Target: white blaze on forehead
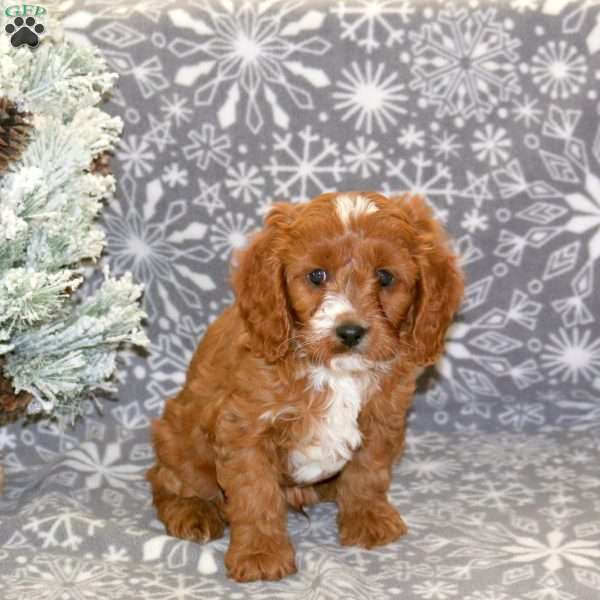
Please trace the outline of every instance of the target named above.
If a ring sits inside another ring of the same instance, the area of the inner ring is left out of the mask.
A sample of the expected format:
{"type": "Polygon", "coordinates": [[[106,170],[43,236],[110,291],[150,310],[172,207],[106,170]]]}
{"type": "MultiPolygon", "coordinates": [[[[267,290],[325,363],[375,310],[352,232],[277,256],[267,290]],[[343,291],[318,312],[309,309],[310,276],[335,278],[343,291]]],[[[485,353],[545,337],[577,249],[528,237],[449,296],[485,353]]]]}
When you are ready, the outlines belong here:
{"type": "Polygon", "coordinates": [[[344,226],[349,226],[351,218],[355,218],[362,215],[371,214],[377,211],[378,207],[366,197],[360,195],[354,196],[344,194],[336,197],[335,200],[336,211],[339,218],[344,226]]]}
{"type": "Polygon", "coordinates": [[[345,295],[335,293],[329,293],[324,296],[323,301],[313,316],[310,321],[310,326],[315,333],[327,335],[336,324],[338,317],[346,313],[350,313],[354,312],[354,307],[345,295]]]}

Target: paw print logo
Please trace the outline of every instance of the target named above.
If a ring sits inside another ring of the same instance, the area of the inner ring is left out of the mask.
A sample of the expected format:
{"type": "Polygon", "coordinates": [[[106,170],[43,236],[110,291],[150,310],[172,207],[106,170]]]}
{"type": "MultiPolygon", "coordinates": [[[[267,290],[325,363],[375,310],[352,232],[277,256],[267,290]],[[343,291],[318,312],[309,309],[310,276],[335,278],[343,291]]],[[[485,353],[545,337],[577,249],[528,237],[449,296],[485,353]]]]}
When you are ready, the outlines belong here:
{"type": "Polygon", "coordinates": [[[35,49],[39,43],[39,37],[45,30],[44,26],[40,23],[36,23],[35,17],[30,16],[25,19],[18,15],[12,23],[8,23],[5,27],[5,32],[11,36],[10,41],[13,47],[18,47],[25,44],[35,49]]]}

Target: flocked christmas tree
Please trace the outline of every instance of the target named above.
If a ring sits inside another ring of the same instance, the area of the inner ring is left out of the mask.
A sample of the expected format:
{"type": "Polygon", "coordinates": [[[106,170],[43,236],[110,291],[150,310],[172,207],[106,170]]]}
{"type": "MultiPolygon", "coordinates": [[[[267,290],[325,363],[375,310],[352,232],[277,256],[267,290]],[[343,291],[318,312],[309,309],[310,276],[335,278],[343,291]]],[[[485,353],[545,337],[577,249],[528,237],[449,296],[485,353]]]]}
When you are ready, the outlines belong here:
{"type": "Polygon", "coordinates": [[[87,263],[98,259],[105,245],[104,235],[96,221],[103,202],[114,193],[114,178],[95,167],[114,146],[121,131],[122,121],[97,108],[114,83],[116,76],[107,71],[105,63],[92,48],[79,48],[47,36],[35,51],[27,46],[13,48],[5,34],[0,37],[0,416],[25,407],[28,412],[72,418],[83,413],[83,401],[96,389],[114,389],[110,384],[117,353],[124,343],[144,346],[148,342],[140,324],[144,314],[138,305],[141,289],[127,273],[117,280],[105,269],[104,282],[92,296],[76,299],[73,294],[83,281],[87,263]]]}

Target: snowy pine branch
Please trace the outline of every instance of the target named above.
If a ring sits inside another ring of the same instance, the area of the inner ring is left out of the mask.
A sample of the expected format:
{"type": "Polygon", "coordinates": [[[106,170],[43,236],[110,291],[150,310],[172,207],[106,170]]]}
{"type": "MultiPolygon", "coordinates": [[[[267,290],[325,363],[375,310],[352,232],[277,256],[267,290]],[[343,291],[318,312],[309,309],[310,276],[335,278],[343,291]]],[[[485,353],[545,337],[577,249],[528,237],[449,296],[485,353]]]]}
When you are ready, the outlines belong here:
{"type": "Polygon", "coordinates": [[[0,36],[0,96],[12,102],[24,113],[31,127],[26,147],[0,177],[0,346],[4,375],[10,379],[16,392],[27,391],[33,398],[28,410],[73,417],[83,412],[82,401],[94,390],[111,388],[110,379],[114,372],[118,350],[124,344],[146,345],[148,341],[140,325],[145,315],[139,306],[142,288],[133,282],[129,273],[116,280],[105,269],[105,281],[95,294],[77,303],[71,294],[83,283],[83,259],[98,260],[105,245],[104,233],[96,221],[103,202],[115,192],[115,182],[112,176],[92,172],[92,161],[103,153],[114,149],[122,129],[122,119],[107,114],[96,107],[113,85],[117,76],[107,71],[105,62],[94,49],[77,47],[47,37],[35,53],[24,47],[12,48],[5,36],[0,36]]]}

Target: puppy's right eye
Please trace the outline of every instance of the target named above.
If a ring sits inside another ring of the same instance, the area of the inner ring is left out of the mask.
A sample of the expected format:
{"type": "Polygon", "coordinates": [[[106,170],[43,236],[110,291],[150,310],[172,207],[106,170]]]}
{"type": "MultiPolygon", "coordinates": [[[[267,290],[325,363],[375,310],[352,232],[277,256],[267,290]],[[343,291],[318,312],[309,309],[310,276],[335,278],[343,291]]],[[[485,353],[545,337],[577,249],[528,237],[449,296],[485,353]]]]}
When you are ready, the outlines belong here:
{"type": "Polygon", "coordinates": [[[308,274],[308,278],[311,283],[316,286],[319,286],[324,283],[327,279],[327,272],[322,269],[315,269],[308,274]]]}

